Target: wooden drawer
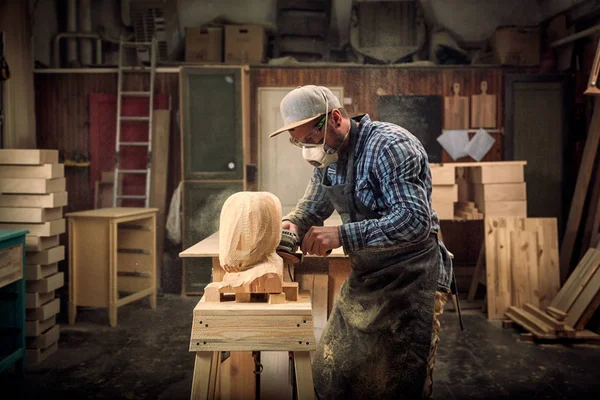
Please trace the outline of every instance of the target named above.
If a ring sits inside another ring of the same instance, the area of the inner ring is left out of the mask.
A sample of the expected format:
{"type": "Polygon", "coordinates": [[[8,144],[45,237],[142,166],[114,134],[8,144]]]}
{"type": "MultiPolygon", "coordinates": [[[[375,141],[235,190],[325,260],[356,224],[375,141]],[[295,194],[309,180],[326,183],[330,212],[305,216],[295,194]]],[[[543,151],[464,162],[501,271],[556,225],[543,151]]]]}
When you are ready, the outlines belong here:
{"type": "Polygon", "coordinates": [[[23,252],[22,245],[19,244],[0,250],[0,287],[5,286],[22,278],[23,274],[23,252]]]}

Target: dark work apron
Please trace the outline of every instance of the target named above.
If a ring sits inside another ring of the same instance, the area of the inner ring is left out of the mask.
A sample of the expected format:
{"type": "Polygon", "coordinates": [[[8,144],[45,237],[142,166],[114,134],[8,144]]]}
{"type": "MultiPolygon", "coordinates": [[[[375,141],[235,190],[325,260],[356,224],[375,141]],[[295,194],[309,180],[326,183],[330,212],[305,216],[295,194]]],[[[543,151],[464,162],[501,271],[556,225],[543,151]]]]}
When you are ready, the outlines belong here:
{"type": "MultiPolygon", "coordinates": [[[[320,399],[421,399],[423,395],[428,355],[430,350],[435,296],[440,258],[437,237],[434,233],[421,243],[397,246],[378,250],[372,249],[356,251],[349,254],[352,269],[348,279],[344,283],[321,338],[313,362],[315,390],[320,399]]],[[[354,150],[352,144],[356,138],[356,126],[353,120],[347,168],[347,184],[331,185],[325,169],[322,184],[330,201],[346,223],[382,217],[356,199],[354,193],[354,150]]]]}

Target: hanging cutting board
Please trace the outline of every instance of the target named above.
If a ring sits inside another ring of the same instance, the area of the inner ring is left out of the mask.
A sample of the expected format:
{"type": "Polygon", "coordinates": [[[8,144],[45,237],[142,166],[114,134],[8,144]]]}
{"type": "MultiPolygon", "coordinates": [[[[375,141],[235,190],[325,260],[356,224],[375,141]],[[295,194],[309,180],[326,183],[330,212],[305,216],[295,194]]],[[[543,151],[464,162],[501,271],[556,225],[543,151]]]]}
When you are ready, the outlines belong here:
{"type": "Polygon", "coordinates": [[[496,95],[491,95],[487,93],[487,81],[481,81],[481,94],[471,96],[471,128],[496,128],[496,95]]]}
{"type": "Polygon", "coordinates": [[[444,97],[444,129],[469,129],[469,104],[467,96],[460,96],[460,84],[454,82],[453,87],[453,95],[444,97]]]}

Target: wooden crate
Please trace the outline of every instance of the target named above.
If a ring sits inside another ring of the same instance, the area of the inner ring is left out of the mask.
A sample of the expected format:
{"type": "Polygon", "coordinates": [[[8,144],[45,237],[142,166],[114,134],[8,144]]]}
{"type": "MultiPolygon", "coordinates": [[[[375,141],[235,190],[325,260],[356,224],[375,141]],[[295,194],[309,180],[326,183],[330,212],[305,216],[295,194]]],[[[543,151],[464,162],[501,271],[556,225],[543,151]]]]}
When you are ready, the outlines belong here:
{"type": "Polygon", "coordinates": [[[51,301],[55,298],[55,290],[49,292],[43,293],[26,293],[26,309],[34,309],[42,305],[51,301]]]}

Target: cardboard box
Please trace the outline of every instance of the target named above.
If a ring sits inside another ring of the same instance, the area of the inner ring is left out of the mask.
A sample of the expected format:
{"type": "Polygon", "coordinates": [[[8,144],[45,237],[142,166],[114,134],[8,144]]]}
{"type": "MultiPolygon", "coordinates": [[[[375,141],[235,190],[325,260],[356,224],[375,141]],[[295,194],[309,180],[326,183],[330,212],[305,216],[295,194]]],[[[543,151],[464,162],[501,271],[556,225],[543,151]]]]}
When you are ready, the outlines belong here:
{"type": "Polygon", "coordinates": [[[225,63],[233,64],[260,63],[263,61],[265,45],[266,44],[264,27],[257,25],[225,25],[225,63]]]}
{"type": "Polygon", "coordinates": [[[187,62],[198,62],[219,63],[223,62],[223,27],[187,27],[185,30],[185,58],[187,62]]]}
{"type": "Polygon", "coordinates": [[[536,27],[498,27],[496,30],[492,40],[492,46],[498,62],[504,65],[533,66],[540,64],[540,29],[536,27]]]}

